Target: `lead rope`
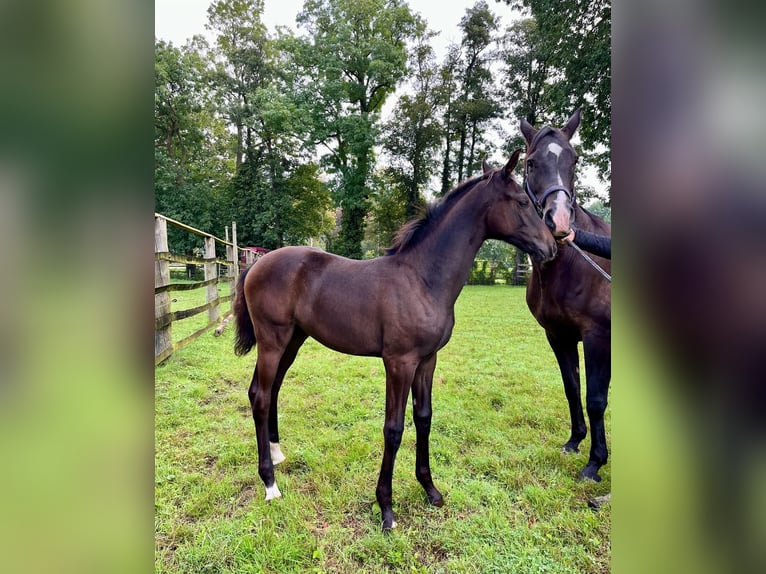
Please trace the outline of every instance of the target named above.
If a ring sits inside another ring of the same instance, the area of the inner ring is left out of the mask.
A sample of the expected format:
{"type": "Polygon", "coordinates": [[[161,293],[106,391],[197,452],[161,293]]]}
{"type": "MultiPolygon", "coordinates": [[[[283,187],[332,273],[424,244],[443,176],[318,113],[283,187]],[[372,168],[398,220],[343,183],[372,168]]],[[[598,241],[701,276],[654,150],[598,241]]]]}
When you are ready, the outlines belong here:
{"type": "Polygon", "coordinates": [[[571,241],[567,239],[565,242],[568,245],[572,247],[588,262],[611,284],[611,276],[606,272],[589,256],[580,248],[571,241]]]}

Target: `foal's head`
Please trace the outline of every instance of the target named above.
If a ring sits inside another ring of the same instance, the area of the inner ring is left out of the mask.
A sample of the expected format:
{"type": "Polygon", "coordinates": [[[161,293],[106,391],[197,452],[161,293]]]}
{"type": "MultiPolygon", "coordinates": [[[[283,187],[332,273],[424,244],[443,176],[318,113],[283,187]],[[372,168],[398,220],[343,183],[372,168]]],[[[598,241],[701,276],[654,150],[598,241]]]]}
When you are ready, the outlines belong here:
{"type": "Polygon", "coordinates": [[[569,142],[579,125],[581,110],[577,109],[563,128],[557,129],[546,126],[540,129],[536,129],[524,119],[521,120],[521,129],[527,144],[527,152],[525,160],[525,190],[535,204],[541,217],[556,238],[567,236],[574,220],[574,204],[575,200],[574,181],[577,155],[569,142]]]}
{"type": "Polygon", "coordinates": [[[487,180],[486,186],[482,193],[491,202],[487,214],[487,235],[489,239],[500,239],[512,244],[528,253],[536,260],[545,261],[554,258],[557,249],[554,238],[540,220],[527,196],[513,177],[513,172],[518,162],[518,158],[521,150],[516,150],[505,166],[499,169],[492,169],[485,161],[483,165],[484,173],[483,178],[487,180]]]}

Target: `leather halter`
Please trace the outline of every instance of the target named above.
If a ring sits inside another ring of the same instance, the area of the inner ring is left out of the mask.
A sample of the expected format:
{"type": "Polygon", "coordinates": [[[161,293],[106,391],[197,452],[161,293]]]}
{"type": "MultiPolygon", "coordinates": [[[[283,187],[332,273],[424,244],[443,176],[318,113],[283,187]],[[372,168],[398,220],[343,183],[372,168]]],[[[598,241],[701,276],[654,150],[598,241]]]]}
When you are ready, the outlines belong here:
{"type": "Polygon", "coordinates": [[[566,195],[571,203],[573,203],[573,196],[572,191],[561,185],[553,185],[548,188],[538,197],[532,190],[529,184],[528,168],[528,164],[525,158],[524,185],[525,191],[533,203],[539,216],[543,217],[543,207],[544,203],[549,196],[555,192],[559,191],[563,191],[566,195]]]}

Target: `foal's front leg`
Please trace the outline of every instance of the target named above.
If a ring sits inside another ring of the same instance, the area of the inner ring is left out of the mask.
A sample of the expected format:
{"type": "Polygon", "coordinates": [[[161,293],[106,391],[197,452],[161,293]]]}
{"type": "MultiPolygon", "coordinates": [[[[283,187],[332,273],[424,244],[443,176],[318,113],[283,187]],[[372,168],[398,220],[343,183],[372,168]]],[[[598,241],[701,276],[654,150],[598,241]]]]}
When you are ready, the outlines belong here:
{"type": "Polygon", "coordinates": [[[442,495],[435,487],[431,476],[429,449],[429,440],[432,414],[431,401],[432,381],[436,363],[436,353],[420,364],[416,372],[412,388],[413,418],[417,436],[416,445],[416,467],[415,471],[416,477],[424,489],[431,504],[440,507],[444,502],[442,495]]]}
{"type": "Polygon", "coordinates": [[[394,359],[383,359],[386,371],[386,411],[383,431],[384,437],[384,453],[376,493],[376,497],[382,513],[382,527],[384,531],[396,527],[392,506],[392,476],[396,455],[401,442],[404,426],[404,414],[408,395],[413,379],[417,361],[405,360],[399,357],[394,359]]]}

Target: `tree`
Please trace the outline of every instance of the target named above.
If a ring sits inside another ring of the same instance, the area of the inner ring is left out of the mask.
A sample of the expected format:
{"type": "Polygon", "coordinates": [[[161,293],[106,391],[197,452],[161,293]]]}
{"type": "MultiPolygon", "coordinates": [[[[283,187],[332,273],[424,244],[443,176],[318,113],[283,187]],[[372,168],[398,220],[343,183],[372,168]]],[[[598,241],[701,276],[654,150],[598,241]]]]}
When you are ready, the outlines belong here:
{"type": "Polygon", "coordinates": [[[536,22],[536,28],[531,49],[547,66],[546,86],[541,90],[545,93],[545,105],[551,124],[563,122],[578,107],[583,106],[585,120],[581,125],[579,132],[587,160],[596,165],[602,177],[607,177],[610,169],[609,153],[611,134],[611,0],[502,0],[507,4],[532,16],[536,22]]]}
{"type": "Polygon", "coordinates": [[[438,98],[434,89],[438,79],[438,73],[433,50],[427,42],[436,34],[430,31],[420,36],[410,55],[413,94],[402,94],[390,118],[383,128],[383,145],[391,158],[390,175],[395,185],[401,186],[405,191],[403,220],[398,221],[399,225],[419,213],[424,204],[423,189],[430,179],[438,165],[434,155],[441,141],[441,127],[436,116],[438,98]]]}
{"type": "Polygon", "coordinates": [[[314,141],[326,150],[325,163],[336,177],[334,188],[336,201],[342,209],[340,235],[334,243],[334,249],[342,255],[359,258],[363,255],[361,246],[370,193],[369,180],[375,161],[374,152],[380,111],[387,98],[405,76],[407,56],[406,44],[423,25],[402,0],[307,0],[297,20],[308,35],[294,41],[291,47],[295,63],[303,78],[303,104],[312,112],[314,141]]]}
{"type": "Polygon", "coordinates": [[[452,43],[448,48],[444,63],[440,71],[440,82],[437,88],[436,93],[443,111],[442,122],[442,131],[444,142],[444,154],[442,163],[441,184],[440,194],[444,195],[452,189],[455,183],[452,176],[454,167],[454,163],[452,159],[452,145],[456,138],[456,116],[455,109],[458,96],[458,70],[461,58],[460,47],[452,43]]]}
{"type": "Polygon", "coordinates": [[[386,168],[373,173],[370,182],[373,191],[370,202],[370,211],[367,218],[366,232],[363,247],[366,257],[374,257],[380,255],[386,247],[390,246],[397,231],[410,216],[407,213],[409,191],[402,180],[399,172],[392,168],[386,168]]]}
{"type": "Polygon", "coordinates": [[[281,40],[271,38],[262,22],[263,0],[215,0],[208,10],[209,21],[207,27],[216,32],[216,66],[210,81],[218,88],[220,110],[237,134],[236,151],[236,174],[227,187],[229,218],[238,221],[238,239],[244,244],[258,245],[272,249],[289,243],[302,242],[325,228],[328,197],[327,188],[318,180],[318,166],[304,158],[313,156],[313,149],[306,146],[308,124],[295,92],[292,75],[285,71],[281,40]]]}
{"type": "Polygon", "coordinates": [[[489,49],[495,40],[493,34],[497,30],[498,24],[497,17],[492,13],[484,0],[480,0],[472,8],[468,8],[460,23],[463,36],[461,45],[463,53],[462,92],[456,111],[459,142],[457,159],[458,181],[462,181],[470,173],[479,169],[480,147],[483,141],[484,126],[497,114],[498,106],[495,100],[492,74],[489,67],[495,56],[489,49]]]}
{"type": "Polygon", "coordinates": [[[457,183],[479,169],[481,159],[487,155],[485,134],[487,125],[497,114],[499,109],[490,67],[495,55],[490,48],[495,41],[494,33],[498,26],[497,17],[490,11],[486,2],[481,0],[467,10],[460,23],[463,36],[460,45],[450,46],[441,71],[441,84],[438,91],[444,115],[443,120],[445,151],[442,167],[441,194],[446,193],[457,183]]]}
{"type": "MultiPolygon", "coordinates": [[[[201,56],[194,41],[181,49],[159,40],[155,45],[155,211],[202,229],[210,229],[220,206],[220,191],[230,174],[231,166],[225,157],[224,151],[228,143],[228,136],[224,124],[217,119],[212,111],[210,96],[203,79],[208,62],[201,56]]],[[[188,253],[201,246],[202,241],[174,228],[169,231],[169,241],[174,249],[188,253]]]]}
{"type": "MultiPolygon", "coordinates": [[[[549,75],[548,55],[542,50],[542,44],[538,37],[537,21],[533,18],[526,18],[514,22],[507,30],[502,39],[501,57],[503,64],[503,89],[501,93],[507,105],[510,117],[524,118],[533,125],[543,118],[550,104],[546,99],[548,95],[546,85],[549,75]]],[[[507,147],[509,151],[526,145],[520,132],[510,139],[507,147]]]]}
{"type": "Polygon", "coordinates": [[[211,81],[218,89],[221,102],[221,109],[236,130],[237,140],[235,156],[237,169],[243,161],[246,148],[251,142],[251,128],[247,123],[253,112],[251,98],[253,91],[268,84],[270,76],[267,31],[261,20],[263,9],[263,0],[216,0],[207,8],[208,22],[205,27],[216,34],[215,55],[217,59],[215,70],[211,75],[211,81]]]}

